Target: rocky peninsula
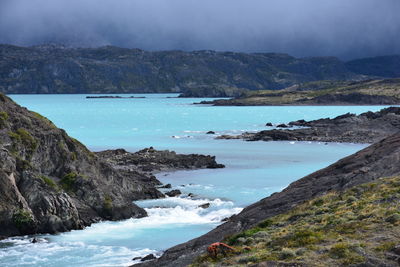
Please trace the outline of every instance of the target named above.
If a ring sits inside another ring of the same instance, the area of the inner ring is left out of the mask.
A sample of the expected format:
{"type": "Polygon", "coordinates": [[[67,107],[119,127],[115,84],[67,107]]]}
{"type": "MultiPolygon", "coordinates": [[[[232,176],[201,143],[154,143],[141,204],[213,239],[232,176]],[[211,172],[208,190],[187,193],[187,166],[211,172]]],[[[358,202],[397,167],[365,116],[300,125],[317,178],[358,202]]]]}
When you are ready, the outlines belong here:
{"type": "Polygon", "coordinates": [[[50,121],[39,114],[21,107],[0,93],[0,237],[41,233],[53,233],[82,228],[96,222],[103,220],[117,220],[143,217],[147,215],[145,210],[132,203],[133,200],[159,198],[165,197],[157,188],[161,183],[152,175],[153,171],[163,171],[181,169],[206,168],[219,168],[224,166],[215,162],[215,157],[199,155],[182,155],[169,151],[159,151],[149,148],[133,154],[121,149],[93,153],[75,139],[68,136],[64,130],[58,128],[50,121]]]}
{"type": "Polygon", "coordinates": [[[242,93],[241,95],[231,99],[220,99],[209,101],[203,101],[197,104],[206,104],[216,106],[255,106],[300,105],[396,105],[400,104],[400,78],[392,79],[371,79],[363,81],[315,81],[296,84],[280,90],[262,90],[242,93]]]}
{"type": "Polygon", "coordinates": [[[274,127],[275,129],[260,131],[256,133],[245,133],[233,136],[229,135],[218,136],[217,139],[242,139],[248,141],[306,141],[329,142],[367,143],[374,143],[388,136],[400,131],[400,107],[389,107],[376,112],[367,112],[357,115],[348,113],[332,119],[328,118],[309,121],[300,120],[288,123],[288,125],[280,124],[280,128],[274,127]]]}

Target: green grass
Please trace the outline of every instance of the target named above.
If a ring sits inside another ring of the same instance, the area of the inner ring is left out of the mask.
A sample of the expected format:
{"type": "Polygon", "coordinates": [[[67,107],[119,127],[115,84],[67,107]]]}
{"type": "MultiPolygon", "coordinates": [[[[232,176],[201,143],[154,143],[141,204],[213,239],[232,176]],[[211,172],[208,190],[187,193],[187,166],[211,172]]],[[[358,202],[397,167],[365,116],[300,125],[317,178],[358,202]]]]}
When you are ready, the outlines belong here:
{"type": "Polygon", "coordinates": [[[55,190],[58,190],[58,185],[50,178],[44,175],[39,176],[39,178],[48,186],[55,190]]]}
{"type": "Polygon", "coordinates": [[[74,172],[71,172],[67,174],[60,180],[60,185],[62,189],[69,192],[73,192],[76,190],[75,185],[76,181],[79,176],[78,174],[74,172]]]}
{"type": "Polygon", "coordinates": [[[26,228],[24,227],[29,227],[29,225],[33,223],[33,219],[31,215],[28,211],[23,209],[18,209],[20,210],[15,211],[13,215],[13,221],[15,226],[20,230],[26,228]]]}
{"type": "Polygon", "coordinates": [[[42,121],[52,128],[56,129],[57,127],[48,119],[40,114],[36,112],[31,111],[31,112],[35,118],[36,118],[42,121]]]}
{"type": "Polygon", "coordinates": [[[4,120],[8,120],[9,116],[7,112],[0,112],[0,119],[4,120]]]}
{"type": "Polygon", "coordinates": [[[6,112],[0,112],[0,126],[1,128],[5,127],[7,121],[9,117],[8,113],[6,112]]]}
{"type": "Polygon", "coordinates": [[[375,182],[358,186],[341,193],[332,192],[318,198],[309,201],[283,214],[272,217],[260,223],[255,227],[243,232],[228,237],[223,241],[235,247],[237,253],[232,253],[226,257],[220,257],[214,259],[205,254],[196,259],[191,266],[232,265],[243,266],[249,262],[254,263],[266,261],[273,261],[291,263],[302,263],[312,266],[344,266],[366,262],[365,254],[385,261],[391,261],[384,257],[396,244],[400,244],[400,177],[379,179],[375,182]]]}
{"type": "Polygon", "coordinates": [[[9,131],[8,134],[11,139],[13,142],[14,147],[16,147],[20,144],[21,144],[26,147],[26,148],[32,152],[38,147],[38,143],[36,139],[25,129],[24,128],[20,128],[16,130],[16,132],[9,131]]]}
{"type": "Polygon", "coordinates": [[[113,204],[112,198],[108,195],[107,194],[104,198],[103,205],[103,207],[105,210],[110,212],[112,210],[113,204]]]}

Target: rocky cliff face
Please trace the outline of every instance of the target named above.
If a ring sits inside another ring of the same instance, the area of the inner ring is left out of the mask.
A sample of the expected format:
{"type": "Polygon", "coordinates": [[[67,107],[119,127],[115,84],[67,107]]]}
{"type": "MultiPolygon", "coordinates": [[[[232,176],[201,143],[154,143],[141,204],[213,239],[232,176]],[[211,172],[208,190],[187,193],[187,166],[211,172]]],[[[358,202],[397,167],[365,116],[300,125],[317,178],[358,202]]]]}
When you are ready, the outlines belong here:
{"type": "Polygon", "coordinates": [[[109,164],[101,160],[78,141],[70,137],[62,130],[55,127],[50,121],[36,113],[31,112],[17,105],[7,97],[0,95],[0,212],[0,235],[10,235],[27,234],[41,232],[55,232],[81,228],[93,222],[104,219],[116,220],[132,217],[141,217],[146,215],[144,210],[132,204],[133,200],[141,198],[154,198],[163,196],[153,186],[159,183],[154,177],[131,171],[120,172],[116,170],[109,164]]]}
{"type": "Polygon", "coordinates": [[[148,52],[137,49],[126,49],[114,47],[88,48],[66,48],[58,46],[21,47],[8,45],[0,45],[0,91],[4,93],[137,93],[182,92],[184,96],[236,96],[245,90],[278,89],[302,82],[320,80],[340,80],[359,79],[364,77],[348,70],[343,61],[333,57],[295,58],[285,54],[263,53],[250,54],[242,53],[206,51],[187,52],[175,51],[148,52]]]}
{"type": "Polygon", "coordinates": [[[118,150],[93,153],[76,140],[68,136],[63,130],[59,129],[44,117],[19,106],[6,96],[0,94],[0,236],[7,236],[40,233],[52,233],[81,228],[99,220],[115,220],[146,216],[146,211],[131,202],[135,200],[164,197],[155,187],[161,183],[151,174],[153,170],[168,170],[180,168],[213,168],[224,167],[215,162],[215,157],[198,155],[180,155],[170,151],[157,151],[153,149],[147,149],[134,153],[118,150]]]}
{"type": "Polygon", "coordinates": [[[276,215],[284,213],[307,200],[320,196],[332,191],[341,191],[365,183],[373,181],[381,177],[395,176],[400,174],[400,164],[398,164],[400,157],[400,132],[387,138],[337,162],[328,167],[311,174],[293,183],[281,192],[276,193],[249,206],[237,215],[230,218],[229,221],[206,234],[200,237],[183,244],[173,247],[166,251],[162,257],[154,261],[137,265],[140,266],[185,266],[191,263],[193,259],[206,251],[207,246],[214,242],[222,240],[227,236],[250,228],[255,226],[262,221],[276,215]]]}

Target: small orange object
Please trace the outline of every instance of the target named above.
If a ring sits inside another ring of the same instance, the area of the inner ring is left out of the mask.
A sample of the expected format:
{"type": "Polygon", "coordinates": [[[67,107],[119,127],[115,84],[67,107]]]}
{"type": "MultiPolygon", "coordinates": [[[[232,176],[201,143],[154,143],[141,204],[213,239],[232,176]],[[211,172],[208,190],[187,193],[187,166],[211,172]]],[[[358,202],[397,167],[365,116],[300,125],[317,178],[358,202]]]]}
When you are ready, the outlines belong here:
{"type": "Polygon", "coordinates": [[[217,257],[218,253],[222,253],[225,257],[227,251],[232,251],[236,250],[232,247],[224,243],[220,242],[215,242],[217,243],[214,243],[209,246],[208,245],[207,251],[211,257],[217,257]]]}

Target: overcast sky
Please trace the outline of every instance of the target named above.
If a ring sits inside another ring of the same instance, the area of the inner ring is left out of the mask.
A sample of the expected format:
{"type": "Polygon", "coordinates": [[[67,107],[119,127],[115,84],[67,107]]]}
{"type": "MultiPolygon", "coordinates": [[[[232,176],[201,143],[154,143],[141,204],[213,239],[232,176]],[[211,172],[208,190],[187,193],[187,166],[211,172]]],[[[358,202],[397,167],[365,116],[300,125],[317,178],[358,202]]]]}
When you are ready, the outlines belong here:
{"type": "Polygon", "coordinates": [[[389,54],[400,54],[400,0],[0,0],[0,43],[6,43],[26,46],[47,43],[58,43],[70,46],[89,47],[111,45],[149,50],[200,50],[207,49],[225,51],[264,52],[282,52],[297,56],[333,55],[344,59],[389,54]]]}

